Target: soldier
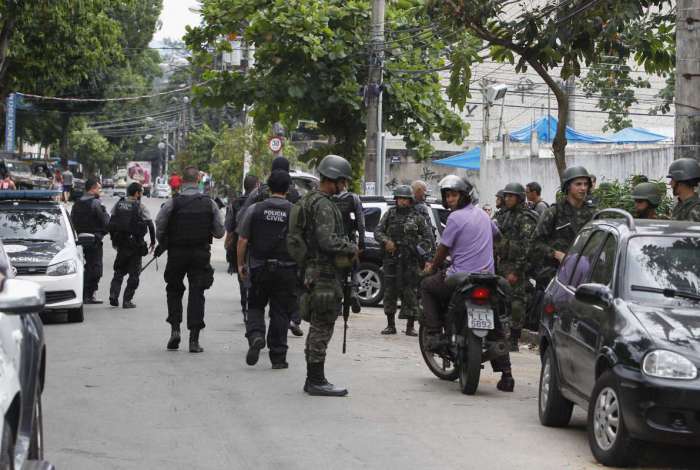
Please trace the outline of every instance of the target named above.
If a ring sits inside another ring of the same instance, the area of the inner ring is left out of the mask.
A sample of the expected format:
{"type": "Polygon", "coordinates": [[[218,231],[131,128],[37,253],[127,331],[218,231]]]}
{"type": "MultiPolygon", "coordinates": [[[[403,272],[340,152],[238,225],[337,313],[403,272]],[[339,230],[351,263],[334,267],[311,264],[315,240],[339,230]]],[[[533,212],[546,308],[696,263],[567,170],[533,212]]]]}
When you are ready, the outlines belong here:
{"type": "Polygon", "coordinates": [[[541,215],[532,237],[533,244],[531,248],[533,255],[529,259],[537,259],[542,261],[541,270],[537,279],[538,288],[548,283],[554,275],[559,264],[564,258],[579,231],[592,217],[596,210],[588,200],[591,183],[590,175],[584,167],[578,166],[564,169],[562,191],[566,196],[550,207],[541,215]]]}
{"type": "Polygon", "coordinates": [[[123,279],[128,274],[123,300],[122,308],[136,308],[132,300],[138,286],[143,256],[154,249],[155,243],[155,226],[147,209],[141,202],[143,188],[137,181],[128,185],[126,198],[122,197],[113,207],[108,227],[113,246],[118,251],[114,263],[114,275],[110,287],[109,302],[111,306],[119,307],[119,296],[123,279]],[[143,238],[148,230],[150,237],[150,246],[147,246],[143,238]]]}
{"type": "Polygon", "coordinates": [[[632,192],[632,197],[635,202],[635,217],[642,219],[667,219],[666,216],[657,214],[656,210],[661,201],[661,196],[659,188],[657,184],[646,182],[636,185],[632,192]]]}
{"type": "Polygon", "coordinates": [[[342,296],[341,274],[351,268],[353,258],[357,253],[357,247],[348,240],[345,234],[341,215],[332,198],[341,191],[341,180],[351,180],[352,170],[348,161],[338,155],[326,155],[318,165],[318,171],[321,177],[320,187],[305,194],[292,211],[288,241],[288,250],[298,262],[304,261],[303,285],[304,289],[300,303],[303,317],[310,323],[305,352],[307,367],[307,376],[303,390],[310,395],[327,396],[345,396],[349,392],[344,388],[336,387],[326,380],[324,368],[327,348],[333,333],[334,325],[339,313],[342,296]],[[302,225],[304,250],[295,245],[294,227],[298,225],[296,217],[305,221],[302,225]],[[306,253],[302,257],[300,251],[306,253]]]}
{"type": "Polygon", "coordinates": [[[527,301],[526,287],[529,282],[527,271],[529,238],[537,226],[537,216],[525,206],[525,189],[520,183],[510,183],[503,189],[505,206],[502,222],[499,226],[502,236],[495,246],[495,250],[497,261],[497,273],[508,281],[512,289],[512,302],[511,307],[512,323],[510,335],[510,348],[512,352],[518,352],[518,343],[525,318],[527,301]]]}
{"type": "Polygon", "coordinates": [[[501,222],[505,212],[504,195],[502,188],[501,190],[497,191],[496,195],[495,206],[495,210],[493,214],[493,218],[498,226],[501,222]]]}
{"type": "Polygon", "coordinates": [[[540,215],[549,207],[549,204],[542,199],[541,195],[542,189],[540,184],[536,182],[529,182],[525,187],[526,196],[528,205],[540,215]]]}
{"type": "Polygon", "coordinates": [[[180,340],[180,325],[183,311],[182,300],[185,289],[183,278],[187,275],[189,287],[187,310],[187,327],[190,331],[189,342],[189,352],[198,354],[204,350],[199,343],[199,332],[205,327],[204,318],[205,297],[203,292],[213,284],[214,271],[210,263],[212,237],[222,238],[224,234],[223,221],[218,206],[213,200],[198,189],[200,174],[196,167],[190,166],[185,169],[179,194],[163,204],[156,218],[156,235],[159,245],[156,251],[156,256],[167,248],[168,257],[164,275],[166,286],[168,313],[167,321],[171,326],[171,335],[166,348],[173,351],[179,348],[180,340]]]}
{"type": "Polygon", "coordinates": [[[95,296],[103,271],[103,248],[102,239],[108,232],[107,227],[109,220],[109,215],[104,205],[100,202],[101,186],[95,177],[89,177],[85,184],[85,194],[75,202],[70,215],[76,232],[95,234],[95,243],[91,246],[82,246],[85,260],[83,302],[87,304],[102,304],[103,300],[98,300],[95,296]]]}
{"type": "MultiPolygon", "coordinates": [[[[347,236],[350,241],[357,244],[360,251],[365,250],[365,222],[362,204],[360,197],[356,194],[347,190],[347,180],[340,180],[341,192],[333,198],[342,216],[344,229],[347,236]]],[[[354,313],[360,313],[361,307],[356,285],[354,285],[352,291],[352,307],[354,313]]],[[[355,277],[358,263],[354,263],[353,270],[353,280],[355,277]]]]}
{"type": "Polygon", "coordinates": [[[271,193],[271,197],[250,206],[239,226],[238,255],[238,273],[243,280],[250,278],[251,287],[249,291],[249,311],[246,323],[246,336],[249,342],[249,348],[246,358],[247,365],[256,365],[260,350],[265,347],[265,308],[269,301],[270,324],[267,333],[267,342],[272,369],[285,369],[289,367],[286,360],[287,346],[287,332],[292,311],[298,303],[297,298],[297,266],[288,253],[285,241],[288,229],[289,216],[292,205],[285,197],[291,183],[291,179],[288,173],[282,170],[274,170],[266,181],[271,193]],[[246,257],[249,245],[250,257],[246,257]]]}
{"type": "Polygon", "coordinates": [[[384,298],[384,311],[387,318],[387,327],[380,333],[385,335],[396,334],[395,319],[398,297],[401,296],[401,310],[399,318],[407,320],[405,332],[407,336],[417,336],[414,325],[420,314],[417,298],[417,290],[420,283],[419,274],[424,261],[418,253],[419,244],[428,246],[424,250],[432,256],[434,244],[432,233],[425,219],[413,206],[413,194],[410,186],[400,185],[394,191],[395,206],[390,208],[383,216],[374,232],[375,239],[383,248],[383,268],[385,289],[384,298]]]}
{"type": "Polygon", "coordinates": [[[678,197],[678,202],[674,208],[672,214],[672,220],[693,221],[700,221],[700,199],[695,191],[700,181],[700,163],[694,159],[690,158],[682,158],[675,161],[670,165],[669,170],[668,178],[671,178],[670,184],[672,188],[674,196],[678,197]]]}

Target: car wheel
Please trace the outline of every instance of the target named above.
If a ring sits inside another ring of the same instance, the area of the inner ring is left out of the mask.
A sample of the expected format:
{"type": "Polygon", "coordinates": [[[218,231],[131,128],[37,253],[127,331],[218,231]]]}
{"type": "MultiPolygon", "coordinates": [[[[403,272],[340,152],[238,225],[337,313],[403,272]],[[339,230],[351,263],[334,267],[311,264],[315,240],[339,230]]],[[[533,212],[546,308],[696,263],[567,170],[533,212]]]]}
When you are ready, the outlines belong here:
{"type": "Polygon", "coordinates": [[[637,441],[631,438],[624,423],[618,383],[612,371],[608,370],[600,376],[594,388],[588,408],[588,437],[591,450],[597,460],[604,465],[620,467],[626,466],[633,462],[633,458],[637,450],[637,441]]]}
{"type": "Polygon", "coordinates": [[[2,432],[2,445],[0,457],[0,468],[4,470],[14,470],[14,442],[13,429],[12,427],[5,417],[2,432]]]}
{"type": "Polygon", "coordinates": [[[573,403],[565,398],[561,394],[555,355],[552,347],[550,345],[546,350],[544,355],[540,373],[539,392],[539,418],[542,425],[553,427],[562,427],[568,425],[573,411],[573,403]]]}
{"type": "Polygon", "coordinates": [[[76,309],[72,309],[68,311],[68,321],[72,323],[80,323],[84,321],[84,308],[82,305],[81,307],[76,309]]]}
{"type": "Polygon", "coordinates": [[[376,264],[365,262],[360,264],[356,276],[358,283],[358,294],[361,305],[370,307],[378,305],[383,298],[384,290],[383,277],[380,268],[376,264]]]}
{"type": "Polygon", "coordinates": [[[37,398],[34,407],[34,413],[32,427],[32,434],[28,454],[28,458],[32,460],[43,460],[43,415],[41,399],[41,393],[37,390],[37,398]]]}

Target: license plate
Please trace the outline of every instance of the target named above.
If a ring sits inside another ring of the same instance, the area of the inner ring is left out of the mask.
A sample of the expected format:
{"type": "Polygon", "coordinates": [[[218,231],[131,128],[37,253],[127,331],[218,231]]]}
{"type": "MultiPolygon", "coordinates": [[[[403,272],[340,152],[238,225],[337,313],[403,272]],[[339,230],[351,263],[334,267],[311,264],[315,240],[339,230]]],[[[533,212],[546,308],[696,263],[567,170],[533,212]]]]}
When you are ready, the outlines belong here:
{"type": "Polygon", "coordinates": [[[468,323],[468,327],[471,329],[477,329],[492,330],[495,328],[494,315],[493,310],[486,308],[475,308],[467,305],[468,323]]]}

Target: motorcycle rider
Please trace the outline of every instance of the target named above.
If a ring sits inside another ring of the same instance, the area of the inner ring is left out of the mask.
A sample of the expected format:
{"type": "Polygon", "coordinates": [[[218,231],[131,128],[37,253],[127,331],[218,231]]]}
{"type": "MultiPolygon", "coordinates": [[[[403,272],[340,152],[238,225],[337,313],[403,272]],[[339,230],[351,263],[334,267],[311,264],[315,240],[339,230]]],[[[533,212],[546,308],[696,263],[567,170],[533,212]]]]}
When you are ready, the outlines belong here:
{"type": "MultiPolygon", "coordinates": [[[[453,294],[453,289],[449,287],[445,280],[451,274],[463,272],[472,273],[481,272],[494,273],[493,240],[498,231],[485,212],[472,203],[473,187],[469,182],[455,175],[448,175],[439,183],[443,205],[451,211],[436,254],[432,262],[426,265],[425,272],[430,275],[424,279],[421,285],[421,292],[424,311],[423,323],[434,345],[435,339],[442,334],[444,312],[453,294]],[[448,254],[452,259],[452,265],[447,269],[440,269],[448,254]]],[[[502,374],[497,386],[499,391],[513,392],[515,383],[512,373],[509,354],[505,353],[491,362],[493,370],[502,374]]],[[[504,340],[510,325],[504,324],[497,317],[493,337],[497,340],[504,340]]]]}
{"type": "Polygon", "coordinates": [[[657,208],[661,202],[661,193],[657,184],[646,182],[636,185],[632,192],[632,198],[635,203],[635,217],[642,219],[668,219],[668,217],[656,213],[657,208]]]}

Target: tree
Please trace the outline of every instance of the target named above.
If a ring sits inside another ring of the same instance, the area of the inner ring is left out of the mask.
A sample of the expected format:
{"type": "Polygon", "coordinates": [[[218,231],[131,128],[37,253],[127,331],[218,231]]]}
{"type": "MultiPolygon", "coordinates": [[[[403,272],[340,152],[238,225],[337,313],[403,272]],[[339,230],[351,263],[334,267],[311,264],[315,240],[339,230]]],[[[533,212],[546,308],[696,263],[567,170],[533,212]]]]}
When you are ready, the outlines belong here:
{"type": "MultiPolygon", "coordinates": [[[[633,60],[650,73],[665,73],[672,68],[674,59],[672,50],[673,34],[672,17],[667,13],[672,6],[671,0],[619,0],[611,1],[589,0],[560,0],[556,2],[544,2],[526,11],[517,11],[522,5],[515,6],[513,1],[487,0],[453,0],[446,2],[431,0],[428,8],[435,19],[444,29],[461,28],[483,41],[495,61],[516,63],[516,72],[525,72],[529,66],[543,79],[556,98],[558,107],[558,126],[553,142],[553,152],[560,177],[566,166],[566,139],[565,134],[569,111],[568,94],[553,74],[560,67],[560,78],[564,80],[580,76],[583,63],[589,65],[601,62],[602,56],[613,56],[621,65],[633,60]]],[[[464,61],[455,64],[457,72],[469,76],[470,62],[464,61]]]]}
{"type": "Polygon", "coordinates": [[[84,166],[87,174],[94,174],[98,171],[105,172],[110,169],[114,153],[114,149],[107,140],[102,136],[96,130],[88,128],[72,131],[70,138],[72,152],[75,156],[84,166]]]}
{"type": "MultiPolygon", "coordinates": [[[[204,0],[201,6],[202,26],[189,29],[185,41],[192,50],[194,66],[211,69],[203,75],[208,83],[198,88],[199,97],[207,105],[231,104],[235,107],[251,106],[256,127],[263,130],[279,120],[289,128],[295,128],[299,119],[315,120],[321,134],[329,137],[329,144],[309,151],[301,158],[313,162],[327,153],[336,153],[348,157],[357,175],[361,175],[365,130],[362,87],[368,80],[369,1],[365,0],[294,0],[285,2],[264,0],[204,0]],[[237,33],[254,52],[254,65],[245,73],[239,70],[213,70],[212,48],[221,51],[232,48],[227,36],[237,33]]],[[[388,59],[384,77],[384,128],[391,133],[402,135],[408,147],[415,150],[420,159],[431,154],[430,141],[436,133],[446,141],[462,143],[469,126],[445,103],[437,70],[445,65],[442,51],[446,43],[436,38],[426,15],[415,15],[420,2],[416,0],[405,0],[387,5],[387,20],[391,22],[394,38],[386,48],[388,59]]]]}

